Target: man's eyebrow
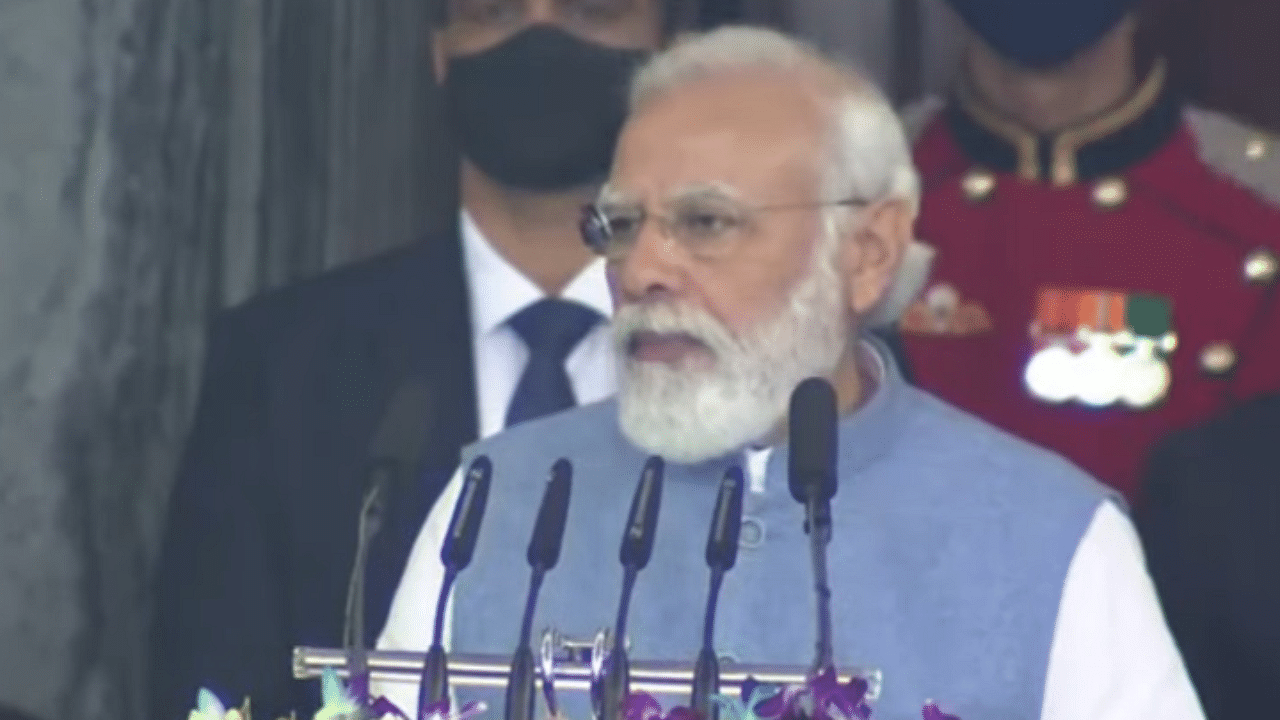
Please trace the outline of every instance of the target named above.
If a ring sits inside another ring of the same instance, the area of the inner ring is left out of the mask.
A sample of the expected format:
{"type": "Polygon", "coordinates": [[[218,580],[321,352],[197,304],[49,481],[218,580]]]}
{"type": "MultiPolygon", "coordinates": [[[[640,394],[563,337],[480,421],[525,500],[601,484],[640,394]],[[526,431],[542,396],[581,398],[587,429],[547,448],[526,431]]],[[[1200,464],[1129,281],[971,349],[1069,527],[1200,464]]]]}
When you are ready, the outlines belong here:
{"type": "Polygon", "coordinates": [[[733,186],[726,183],[709,181],[691,183],[680,186],[670,197],[674,199],[684,199],[700,197],[713,197],[734,200],[740,199],[740,192],[733,186]]]}
{"type": "MultiPolygon", "coordinates": [[[[669,201],[676,201],[703,198],[711,198],[733,200],[738,200],[741,196],[740,192],[734,186],[721,182],[699,181],[679,186],[665,198],[669,201]]],[[[604,204],[629,204],[639,202],[635,197],[619,190],[606,182],[601,188],[597,196],[597,201],[604,204]]]]}

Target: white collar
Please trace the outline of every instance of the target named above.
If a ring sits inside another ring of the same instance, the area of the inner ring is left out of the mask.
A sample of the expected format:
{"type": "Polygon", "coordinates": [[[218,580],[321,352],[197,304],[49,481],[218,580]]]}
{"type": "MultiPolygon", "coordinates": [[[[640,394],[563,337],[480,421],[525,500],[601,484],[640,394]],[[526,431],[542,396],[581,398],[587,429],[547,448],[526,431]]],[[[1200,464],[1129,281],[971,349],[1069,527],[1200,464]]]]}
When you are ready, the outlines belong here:
{"type": "MultiPolygon", "coordinates": [[[[478,335],[488,334],[498,329],[517,313],[532,304],[547,297],[534,283],[504,258],[483,235],[469,214],[462,209],[459,224],[470,299],[472,325],[478,335]]],[[[574,278],[560,295],[562,299],[578,302],[597,311],[605,318],[612,316],[612,303],[606,279],[603,258],[598,258],[589,264],[574,278]]]]}

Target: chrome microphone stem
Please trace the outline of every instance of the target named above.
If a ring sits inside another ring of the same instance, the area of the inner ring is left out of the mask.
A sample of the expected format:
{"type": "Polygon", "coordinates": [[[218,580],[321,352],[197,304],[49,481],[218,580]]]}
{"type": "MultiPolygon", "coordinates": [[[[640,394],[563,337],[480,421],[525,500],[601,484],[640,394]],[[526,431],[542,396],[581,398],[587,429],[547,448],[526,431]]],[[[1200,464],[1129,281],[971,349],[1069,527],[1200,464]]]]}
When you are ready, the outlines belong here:
{"type": "Polygon", "coordinates": [[[544,632],[540,646],[539,658],[540,664],[539,670],[540,674],[543,694],[549,717],[554,720],[559,714],[559,705],[555,689],[556,663],[555,657],[557,641],[557,636],[554,630],[549,629],[544,632]]]}

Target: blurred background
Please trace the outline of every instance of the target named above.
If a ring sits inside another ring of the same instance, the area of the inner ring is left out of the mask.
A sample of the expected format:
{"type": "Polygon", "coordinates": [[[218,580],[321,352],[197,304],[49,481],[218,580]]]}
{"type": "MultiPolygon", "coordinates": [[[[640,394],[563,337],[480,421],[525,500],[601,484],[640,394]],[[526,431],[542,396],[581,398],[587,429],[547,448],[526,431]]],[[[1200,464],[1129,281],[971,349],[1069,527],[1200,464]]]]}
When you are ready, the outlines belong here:
{"type": "MultiPolygon", "coordinates": [[[[210,314],[268,288],[384,250],[456,221],[455,159],[444,132],[429,63],[429,5],[423,0],[0,0],[0,703],[25,708],[49,719],[121,720],[140,717],[150,572],[159,540],[168,488],[194,405],[204,325],[210,314]]],[[[1274,132],[1280,129],[1280,3],[1275,0],[1152,0],[1151,42],[1171,56],[1176,80],[1194,100],[1274,132]]],[[[902,104],[945,87],[956,63],[952,19],[931,0],[743,0],[715,6],[720,13],[793,30],[862,63],[902,104]]]]}

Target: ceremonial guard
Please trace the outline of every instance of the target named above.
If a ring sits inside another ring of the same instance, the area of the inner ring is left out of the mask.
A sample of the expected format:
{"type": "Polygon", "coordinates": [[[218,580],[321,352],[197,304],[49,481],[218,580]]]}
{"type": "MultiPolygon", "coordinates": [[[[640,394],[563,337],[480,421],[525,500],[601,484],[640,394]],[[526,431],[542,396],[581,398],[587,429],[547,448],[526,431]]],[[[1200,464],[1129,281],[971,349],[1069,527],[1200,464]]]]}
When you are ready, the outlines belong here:
{"type": "Polygon", "coordinates": [[[1067,4],[1041,0],[949,0],[971,31],[963,76],[946,104],[936,102],[906,119],[918,132],[915,151],[925,190],[917,236],[938,250],[930,282],[900,323],[918,384],[1006,429],[1061,453],[1133,498],[1141,464],[1155,442],[1172,431],[1224,412],[1242,400],[1280,387],[1280,152],[1273,140],[1221,115],[1183,105],[1172,91],[1163,59],[1135,57],[1135,0],[1079,0],[1067,4]]]}

